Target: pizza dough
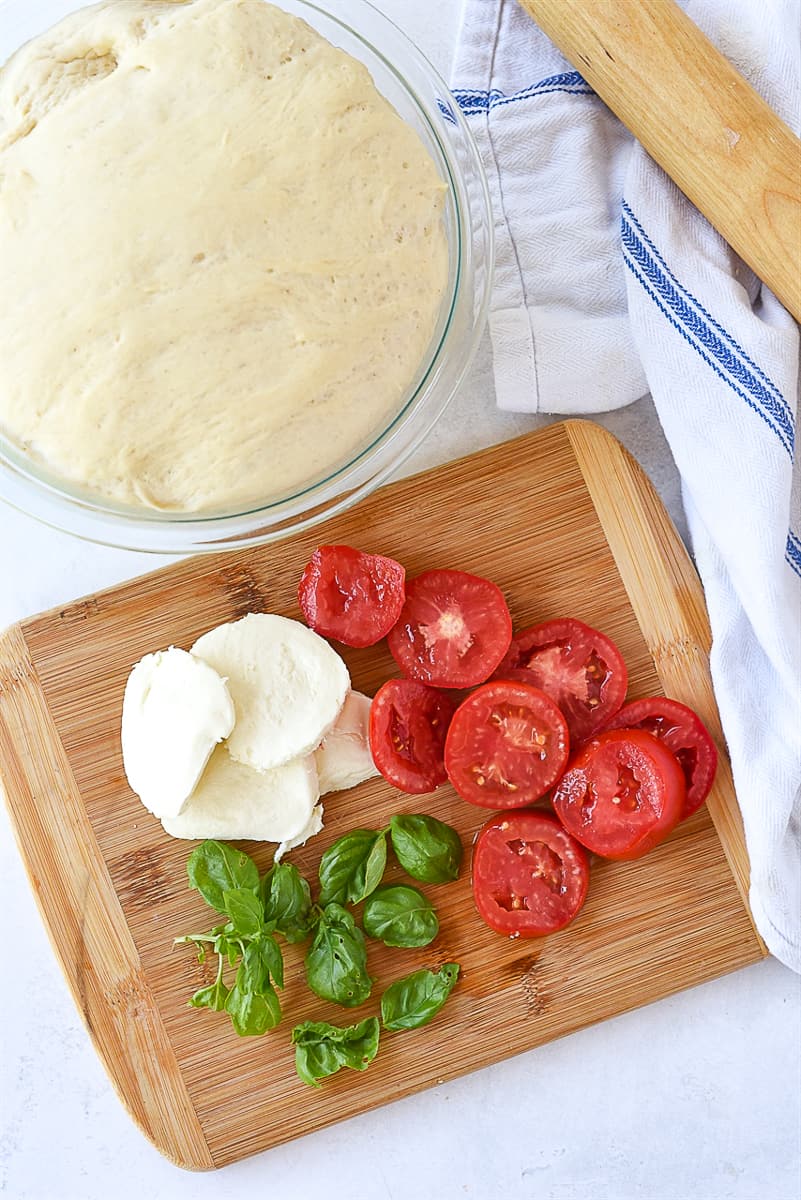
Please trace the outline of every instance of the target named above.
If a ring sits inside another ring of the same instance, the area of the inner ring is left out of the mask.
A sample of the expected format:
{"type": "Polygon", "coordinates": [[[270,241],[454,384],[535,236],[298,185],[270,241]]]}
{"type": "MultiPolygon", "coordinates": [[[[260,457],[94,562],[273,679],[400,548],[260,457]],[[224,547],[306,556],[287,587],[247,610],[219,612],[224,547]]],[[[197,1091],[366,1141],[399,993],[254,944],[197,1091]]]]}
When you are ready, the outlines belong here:
{"type": "Polygon", "coordinates": [[[78,12],[19,50],[0,75],[0,434],[47,471],[72,486],[118,505],[202,513],[238,511],[296,491],[348,461],[385,426],[413,379],[433,335],[448,276],[447,242],[441,216],[445,187],[418,136],[378,93],[366,69],[299,20],[260,0],[117,0],[78,12]]]}

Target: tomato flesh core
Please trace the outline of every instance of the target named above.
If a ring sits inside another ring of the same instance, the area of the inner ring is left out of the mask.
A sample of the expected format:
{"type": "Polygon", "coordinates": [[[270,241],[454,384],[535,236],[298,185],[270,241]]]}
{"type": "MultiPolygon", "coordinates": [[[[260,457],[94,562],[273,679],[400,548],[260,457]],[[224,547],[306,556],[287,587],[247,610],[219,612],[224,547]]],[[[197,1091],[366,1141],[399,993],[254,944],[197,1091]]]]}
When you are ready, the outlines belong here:
{"type": "Polygon", "coordinates": [[[564,718],[552,700],[536,688],[511,681],[493,681],[476,690],[457,710],[450,727],[445,747],[445,764],[449,779],[462,799],[485,807],[528,805],[543,795],[563,771],[569,752],[569,738],[564,718]]]}
{"type": "Polygon", "coordinates": [[[447,779],[444,763],[444,746],[448,727],[456,706],[449,696],[411,680],[390,680],[377,691],[371,707],[369,733],[371,751],[377,770],[391,783],[406,793],[419,794],[432,791],[447,779]]]}
{"type": "Polygon", "coordinates": [[[492,674],[509,648],[512,630],[511,617],[502,592],[491,581],[459,571],[432,570],[410,581],[406,590],[406,600],[397,622],[388,636],[388,648],[405,675],[420,682],[443,688],[467,688],[481,683],[492,674]]]}
{"type": "Polygon", "coordinates": [[[695,712],[680,702],[662,697],[651,697],[631,702],[622,708],[608,723],[607,729],[640,729],[650,733],[661,741],[677,758],[685,778],[686,796],[681,819],[686,819],[703,805],[714,781],[717,764],[717,750],[709,732],[695,712]]]}
{"type": "Polygon", "coordinates": [[[589,881],[589,869],[586,855],[580,844],[549,814],[530,809],[516,809],[496,814],[483,827],[476,840],[473,854],[472,883],[475,903],[480,916],[493,930],[512,936],[541,936],[563,928],[575,917],[585,900],[589,881]]]}
{"type": "Polygon", "coordinates": [[[384,556],[368,554],[346,545],[326,545],[318,548],[304,570],[298,589],[298,602],[307,625],[320,635],[354,647],[372,646],[387,635],[399,616],[405,599],[405,568],[395,560],[384,556]]]}
{"type": "Polygon", "coordinates": [[[641,857],[666,837],[679,821],[686,793],[683,774],[675,756],[656,738],[644,731],[627,729],[601,734],[583,747],[573,759],[554,792],[553,800],[555,812],[568,831],[590,850],[604,857],[615,859],[631,859],[641,857]]]}
{"type": "Polygon", "coordinates": [[[551,696],[564,713],[572,740],[577,743],[598,731],[623,703],[628,683],[627,671],[622,656],[612,641],[600,632],[573,618],[564,618],[535,626],[516,635],[495,677],[521,679],[526,672],[531,683],[551,696]]]}

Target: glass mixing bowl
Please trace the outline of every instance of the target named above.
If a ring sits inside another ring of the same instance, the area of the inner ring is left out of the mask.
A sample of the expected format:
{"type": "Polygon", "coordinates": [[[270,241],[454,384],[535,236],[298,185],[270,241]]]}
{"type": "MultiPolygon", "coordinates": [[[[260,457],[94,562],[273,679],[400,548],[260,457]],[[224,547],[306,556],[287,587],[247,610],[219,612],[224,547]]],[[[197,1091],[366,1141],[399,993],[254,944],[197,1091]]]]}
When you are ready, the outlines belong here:
{"type": "MultiPolygon", "coordinates": [[[[119,507],[78,491],[44,471],[0,435],[0,499],[50,525],[92,541],[132,549],[166,553],[204,552],[263,543],[309,527],[351,506],[386,480],[420,444],[453,397],[469,367],[486,321],[493,262],[493,231],[487,183],[476,146],[461,112],[436,71],[403,33],[365,0],[328,0],[323,6],[303,0],[278,0],[279,7],[306,20],[331,42],[366,64],[380,92],[419,134],[447,187],[443,218],[449,249],[449,278],[433,337],[413,380],[391,420],[350,460],[300,490],[246,511],[217,515],[180,514],[119,507]]],[[[80,6],[68,0],[0,0],[0,63],[20,45],[80,6]]]]}

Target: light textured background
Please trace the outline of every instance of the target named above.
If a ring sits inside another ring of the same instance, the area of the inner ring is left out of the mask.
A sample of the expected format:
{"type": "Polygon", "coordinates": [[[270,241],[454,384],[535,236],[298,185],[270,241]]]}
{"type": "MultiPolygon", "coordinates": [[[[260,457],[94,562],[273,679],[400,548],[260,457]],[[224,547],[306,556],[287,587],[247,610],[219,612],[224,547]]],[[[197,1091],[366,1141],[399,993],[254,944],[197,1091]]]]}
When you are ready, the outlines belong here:
{"type": "MultiPolygon", "coordinates": [[[[0,814],[0,908],[6,927],[0,1003],[0,1192],[17,1200],[135,1200],[230,1200],[261,1195],[291,1200],[322,1196],[330,1200],[524,1200],[795,1200],[799,1192],[801,1028],[798,979],[772,960],[268,1153],[212,1175],[187,1175],[160,1158],[129,1121],[97,1061],[46,940],[3,810],[0,814]]],[[[160,565],[146,556],[87,546],[38,526],[23,516],[0,508],[0,625],[160,565]]],[[[537,418],[502,415],[494,409],[489,349],[485,341],[469,379],[446,419],[408,469],[416,469],[516,435],[537,425],[537,418]]],[[[642,402],[603,421],[644,464],[683,532],[678,482],[650,403],[642,402]]],[[[377,0],[447,76],[458,25],[460,0],[377,0]]],[[[0,1],[0,49],[10,34],[9,6],[0,1]]],[[[497,480],[492,503],[513,504],[497,480]]]]}

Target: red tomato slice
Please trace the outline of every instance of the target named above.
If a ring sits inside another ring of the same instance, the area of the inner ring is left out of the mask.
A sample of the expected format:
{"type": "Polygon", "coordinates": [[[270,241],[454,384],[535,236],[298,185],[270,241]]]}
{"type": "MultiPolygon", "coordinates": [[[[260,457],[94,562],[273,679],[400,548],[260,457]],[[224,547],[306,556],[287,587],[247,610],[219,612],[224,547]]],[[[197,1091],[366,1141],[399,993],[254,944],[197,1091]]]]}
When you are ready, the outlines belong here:
{"type": "Polygon", "coordinates": [[[553,794],[554,809],[565,828],[587,848],[602,857],[624,860],[638,859],[667,837],[681,818],[686,792],[683,773],[675,757],[658,738],[644,731],[627,729],[602,733],[585,745],[572,760],[553,794]]]}
{"type": "Polygon", "coordinates": [[[508,671],[524,669],[530,673],[530,682],[552,697],[565,715],[572,741],[576,744],[599,730],[623,704],[628,684],[628,673],[622,656],[612,641],[600,632],[573,618],[565,618],[539,624],[516,635],[496,674],[496,678],[509,678],[508,671]]]}
{"type": "Polygon", "coordinates": [[[693,710],[677,701],[661,697],[639,699],[626,705],[609,722],[606,729],[642,729],[659,738],[676,757],[685,777],[686,795],[681,821],[686,819],[702,806],[711,788],[717,768],[717,750],[709,732],[693,710]]]}
{"type": "Polygon", "coordinates": [[[483,807],[517,807],[533,803],[547,791],[561,775],[568,760],[569,738],[566,722],[559,709],[547,695],[528,684],[509,681],[492,681],[477,689],[458,708],[451,723],[445,745],[445,766],[451,783],[463,799],[483,807]]]}
{"type": "Polygon", "coordinates": [[[457,704],[450,697],[416,681],[392,679],[385,683],[375,695],[371,708],[369,730],[370,748],[376,767],[389,782],[404,792],[418,794],[432,791],[447,779],[443,756],[446,734],[457,704]]]}
{"type": "Polygon", "coordinates": [[[398,621],[388,636],[389,649],[404,674],[423,683],[449,688],[468,688],[483,682],[493,673],[508,650],[512,631],[511,617],[501,590],[490,581],[461,571],[449,570],[431,570],[413,579],[407,586],[406,601],[398,621]]]}
{"type": "Polygon", "coordinates": [[[405,568],[392,558],[365,553],[346,545],[325,545],[316,549],[301,578],[298,591],[299,604],[307,624],[320,635],[353,647],[364,647],[373,645],[386,635],[398,619],[405,599],[405,568]]]}
{"type": "Polygon", "coordinates": [[[497,813],[481,828],[474,846],[472,864],[472,884],[475,903],[480,916],[493,929],[502,934],[527,937],[546,935],[564,927],[573,920],[583,905],[589,885],[589,869],[587,857],[582,847],[552,816],[530,808],[497,813]]]}

